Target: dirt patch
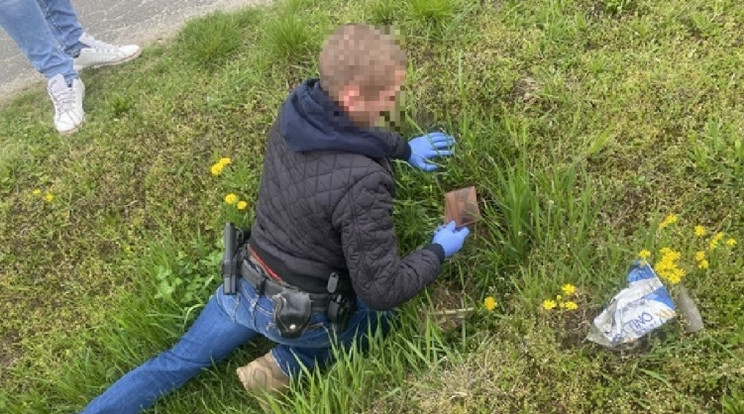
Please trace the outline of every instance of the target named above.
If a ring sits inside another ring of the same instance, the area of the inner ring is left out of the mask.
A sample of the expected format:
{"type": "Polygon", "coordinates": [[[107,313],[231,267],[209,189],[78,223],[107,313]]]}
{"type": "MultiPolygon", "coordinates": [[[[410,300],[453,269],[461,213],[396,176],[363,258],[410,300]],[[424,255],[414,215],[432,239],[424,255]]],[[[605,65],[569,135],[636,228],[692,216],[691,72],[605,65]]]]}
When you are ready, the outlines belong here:
{"type": "Polygon", "coordinates": [[[463,307],[463,298],[467,296],[465,291],[457,288],[449,283],[441,282],[430,288],[429,292],[433,308],[423,306],[419,308],[419,313],[421,320],[425,320],[427,316],[432,319],[439,327],[445,331],[450,331],[459,328],[465,320],[467,316],[473,312],[473,308],[463,307]]]}
{"type": "Polygon", "coordinates": [[[10,330],[12,331],[4,332],[0,338],[0,367],[4,370],[13,366],[20,357],[21,355],[21,351],[16,345],[18,338],[17,332],[10,330]]]}
{"type": "Polygon", "coordinates": [[[524,76],[515,82],[508,97],[508,101],[513,104],[517,102],[521,102],[527,105],[532,105],[538,102],[540,88],[538,82],[529,76],[524,76]]]}

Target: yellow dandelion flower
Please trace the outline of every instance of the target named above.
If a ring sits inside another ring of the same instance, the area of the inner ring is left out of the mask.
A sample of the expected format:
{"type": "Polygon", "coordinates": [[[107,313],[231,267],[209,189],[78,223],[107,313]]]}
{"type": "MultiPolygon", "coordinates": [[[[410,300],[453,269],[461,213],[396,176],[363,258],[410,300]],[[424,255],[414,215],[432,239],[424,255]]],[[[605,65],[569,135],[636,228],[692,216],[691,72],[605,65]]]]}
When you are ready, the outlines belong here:
{"type": "Polygon", "coordinates": [[[681,252],[677,251],[673,251],[669,253],[669,260],[676,261],[678,261],[681,257],[681,252]]]}
{"type": "Polygon", "coordinates": [[[697,251],[695,254],[695,260],[698,262],[705,260],[705,252],[703,251],[697,251]]]}
{"type": "Polygon", "coordinates": [[[549,300],[544,300],[542,303],[542,308],[546,310],[551,310],[555,308],[556,308],[557,304],[556,301],[548,299],[549,300]]]}
{"type": "Polygon", "coordinates": [[[666,256],[674,252],[671,248],[667,247],[662,247],[659,252],[662,256],[666,256]]]}
{"type": "Polygon", "coordinates": [[[699,268],[702,269],[708,269],[709,267],[709,263],[708,261],[704,259],[705,260],[700,261],[698,265],[699,268]]]}
{"type": "Polygon", "coordinates": [[[568,310],[574,310],[578,309],[578,305],[574,302],[573,301],[569,301],[565,303],[564,308],[568,310]]]}
{"type": "Polygon", "coordinates": [[[646,249],[642,249],[638,254],[638,256],[642,259],[646,259],[650,257],[651,253],[650,251],[646,249]]]}
{"type": "Polygon", "coordinates": [[[684,275],[684,271],[678,265],[678,261],[681,257],[681,253],[670,248],[661,248],[662,255],[661,259],[656,263],[655,268],[656,272],[663,278],[669,281],[670,283],[675,284],[679,283],[684,275]]]}
{"type": "Polygon", "coordinates": [[[659,273],[662,277],[673,285],[674,285],[678,284],[681,280],[681,279],[677,273],[673,271],[664,271],[666,272],[661,272],[659,273]]]}
{"type": "Polygon", "coordinates": [[[239,201],[236,206],[238,210],[242,210],[246,209],[246,208],[248,204],[246,201],[239,201]]]}
{"type": "Polygon", "coordinates": [[[726,245],[730,247],[734,247],[737,243],[735,239],[731,238],[730,238],[726,240],[726,245]]]}
{"type": "Polygon", "coordinates": [[[227,194],[224,199],[225,203],[230,204],[230,205],[235,204],[238,200],[238,198],[236,194],[230,193],[231,194],[227,194]]]}
{"type": "Polygon", "coordinates": [[[724,236],[723,233],[719,232],[713,236],[709,242],[709,250],[711,251],[717,248],[718,245],[721,240],[724,236]]]}
{"type": "Polygon", "coordinates": [[[483,305],[486,310],[490,311],[494,310],[497,306],[498,304],[494,297],[490,296],[487,296],[484,300],[483,305]]]}
{"type": "Polygon", "coordinates": [[[50,192],[48,192],[44,197],[44,199],[48,202],[52,202],[55,198],[54,194],[53,194],[50,192]]]}
{"type": "Polygon", "coordinates": [[[224,167],[222,164],[218,163],[211,166],[210,171],[212,175],[217,176],[221,174],[224,167]]]}
{"type": "Polygon", "coordinates": [[[574,294],[576,291],[576,286],[572,284],[564,284],[561,288],[561,289],[565,295],[569,296],[574,294]]]}
{"type": "Polygon", "coordinates": [[[678,219],[676,215],[674,214],[670,214],[660,223],[659,228],[662,229],[672,224],[676,223],[678,219]]]}
{"type": "Polygon", "coordinates": [[[33,195],[37,196],[41,194],[41,190],[37,188],[38,189],[34,189],[32,192],[33,195]]]}
{"type": "Polygon", "coordinates": [[[704,227],[700,225],[694,227],[694,232],[695,236],[701,237],[705,235],[706,233],[706,231],[704,227]]]}
{"type": "Polygon", "coordinates": [[[681,281],[685,274],[684,270],[679,268],[675,268],[667,272],[667,279],[671,284],[675,285],[681,282],[681,281]]]}
{"type": "Polygon", "coordinates": [[[231,158],[227,157],[222,157],[218,162],[218,164],[222,165],[223,167],[227,165],[231,164],[231,158]]]}

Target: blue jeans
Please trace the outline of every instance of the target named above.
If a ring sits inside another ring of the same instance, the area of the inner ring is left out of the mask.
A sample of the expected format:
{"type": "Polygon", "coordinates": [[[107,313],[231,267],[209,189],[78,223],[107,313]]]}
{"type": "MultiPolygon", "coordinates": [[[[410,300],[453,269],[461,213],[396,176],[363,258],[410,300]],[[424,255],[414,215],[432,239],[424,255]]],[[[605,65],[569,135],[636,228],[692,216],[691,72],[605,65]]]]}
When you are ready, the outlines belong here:
{"type": "Polygon", "coordinates": [[[300,373],[303,365],[309,369],[325,366],[332,362],[331,342],[346,348],[356,339],[358,345],[367,348],[367,331],[374,332],[378,326],[386,333],[389,329],[392,313],[373,311],[357,300],[357,310],[343,331],[336,333],[326,316],[317,313],[312,316],[309,327],[298,339],[283,339],[272,321],[273,304],[269,297],[259,295],[245,279],[239,278],[237,295],[224,295],[222,287],[212,296],[192,326],[174,347],[147,361],[121,378],[86,407],[83,413],[112,413],[121,414],[136,413],[151,406],[159,397],[179,387],[203,369],[228,356],[235,348],[256,337],[262,335],[277,343],[271,352],[283,372],[291,378],[300,373]]]}
{"type": "Polygon", "coordinates": [[[79,77],[73,68],[73,58],[85,46],[78,41],[83,31],[70,0],[0,0],[0,26],[5,30],[36,69],[46,77],[50,79],[58,74],[63,74],[68,84],[79,77]]]}

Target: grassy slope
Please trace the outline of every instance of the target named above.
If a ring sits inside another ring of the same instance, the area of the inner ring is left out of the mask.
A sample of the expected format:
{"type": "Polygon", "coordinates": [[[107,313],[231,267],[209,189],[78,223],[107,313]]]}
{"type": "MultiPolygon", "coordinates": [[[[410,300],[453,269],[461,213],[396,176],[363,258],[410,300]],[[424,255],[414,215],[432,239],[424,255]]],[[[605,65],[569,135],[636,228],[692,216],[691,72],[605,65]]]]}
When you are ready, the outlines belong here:
{"type": "MultiPolygon", "coordinates": [[[[695,223],[743,240],[744,88],[741,83],[744,7],[734,1],[481,1],[434,0],[288,1],[278,7],[210,17],[191,23],[171,46],[149,48],[140,59],[124,67],[85,73],[87,122],[77,134],[62,138],[52,131],[50,105],[40,87],[0,108],[0,314],[0,412],[74,412],[126,371],[174,342],[216,286],[220,228],[227,219],[249,224],[251,216],[221,203],[229,191],[250,202],[255,195],[265,133],[285,95],[300,79],[316,74],[313,60],[326,32],[340,22],[396,23],[402,30],[410,58],[407,134],[439,127],[459,137],[458,154],[437,174],[427,175],[399,165],[396,223],[404,251],[420,246],[441,216],[443,191],[476,184],[485,214],[463,253],[445,267],[439,284],[455,292],[467,290],[463,305],[478,303],[489,293],[501,302],[495,312],[480,311],[456,332],[441,332],[430,319],[422,325],[416,310],[438,300],[431,290],[404,308],[404,328],[372,350],[370,358],[344,361],[291,396],[287,412],[637,412],[741,412],[744,332],[739,315],[743,302],[742,255],[720,248],[708,272],[693,271],[685,281],[709,325],[705,332],[689,337],[675,320],[632,352],[617,355],[581,341],[588,323],[624,282],[624,271],[639,249],[662,246],[654,241],[655,223],[668,212],[679,213],[685,234],[669,242],[695,251],[690,227],[695,223]],[[538,305],[568,282],[579,285],[578,312],[544,312],[538,305]],[[222,156],[232,156],[233,163],[220,178],[209,175],[209,166],[222,156]],[[31,192],[36,188],[56,195],[50,204],[31,192]]],[[[232,372],[268,345],[248,346],[155,406],[154,413],[251,412],[257,405],[242,392],[232,372]]]]}

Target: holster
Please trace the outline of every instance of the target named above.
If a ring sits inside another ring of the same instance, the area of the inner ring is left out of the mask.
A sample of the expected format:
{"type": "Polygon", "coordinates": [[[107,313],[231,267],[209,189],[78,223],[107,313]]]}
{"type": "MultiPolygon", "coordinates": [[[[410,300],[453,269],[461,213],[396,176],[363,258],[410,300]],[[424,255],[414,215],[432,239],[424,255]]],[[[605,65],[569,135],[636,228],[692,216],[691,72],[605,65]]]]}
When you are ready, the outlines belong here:
{"type": "Polygon", "coordinates": [[[345,294],[339,290],[340,276],[334,271],[330,276],[327,285],[327,290],[329,294],[329,302],[326,314],[329,320],[340,330],[344,329],[350,317],[356,310],[356,303],[354,295],[345,294]]]}
{"type": "Polygon", "coordinates": [[[336,294],[331,295],[331,299],[328,306],[327,315],[329,321],[333,323],[338,329],[343,330],[346,326],[350,317],[356,310],[356,303],[355,298],[336,293],[336,294]]]}
{"type": "Polygon", "coordinates": [[[274,304],[273,319],[275,324],[281,336],[290,339],[299,337],[308,325],[312,315],[312,304],[309,293],[287,288],[270,297],[274,304]]]}
{"type": "Polygon", "coordinates": [[[296,338],[302,335],[308,326],[313,313],[324,313],[337,330],[344,330],[349,319],[356,309],[356,302],[353,292],[343,292],[339,290],[340,278],[334,271],[330,276],[326,287],[327,293],[310,293],[274,279],[248,254],[246,249],[241,249],[237,259],[241,262],[240,271],[241,276],[251,284],[259,295],[264,295],[272,300],[274,306],[272,318],[281,336],[287,338],[296,338]]]}

